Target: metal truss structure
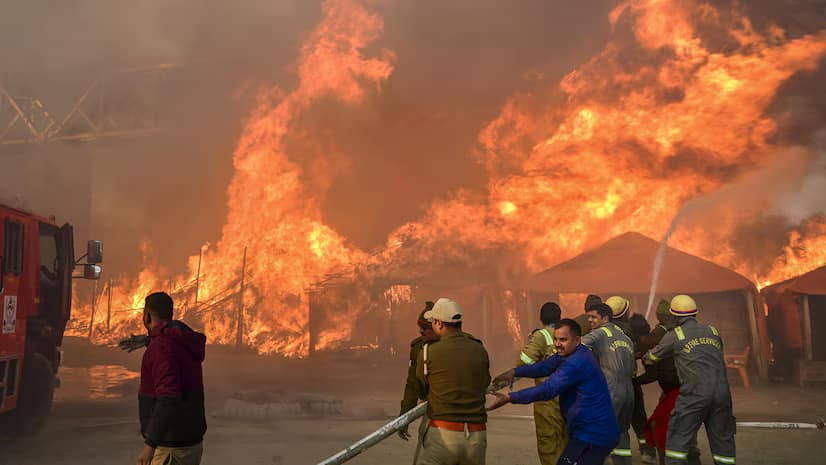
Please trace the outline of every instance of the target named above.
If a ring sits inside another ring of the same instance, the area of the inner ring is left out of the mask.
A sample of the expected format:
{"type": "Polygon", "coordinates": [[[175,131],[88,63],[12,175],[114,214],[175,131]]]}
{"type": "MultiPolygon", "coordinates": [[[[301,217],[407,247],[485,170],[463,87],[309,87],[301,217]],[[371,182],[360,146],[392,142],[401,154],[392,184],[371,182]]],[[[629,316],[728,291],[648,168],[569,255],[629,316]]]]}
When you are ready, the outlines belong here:
{"type": "Polygon", "coordinates": [[[39,144],[60,141],[75,141],[84,142],[107,138],[148,135],[165,129],[158,118],[158,108],[161,104],[159,93],[160,85],[178,65],[162,64],[113,72],[93,81],[74,102],[61,118],[50,110],[39,97],[12,92],[0,81],[0,145],[19,144],[39,144]]]}

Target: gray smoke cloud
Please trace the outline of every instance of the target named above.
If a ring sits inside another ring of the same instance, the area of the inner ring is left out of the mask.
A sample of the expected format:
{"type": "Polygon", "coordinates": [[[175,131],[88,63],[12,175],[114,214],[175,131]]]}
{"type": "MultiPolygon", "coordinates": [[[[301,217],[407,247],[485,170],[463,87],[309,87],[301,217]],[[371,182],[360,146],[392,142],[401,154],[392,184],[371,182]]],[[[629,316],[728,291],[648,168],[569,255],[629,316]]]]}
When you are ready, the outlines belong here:
{"type": "MultiPolygon", "coordinates": [[[[21,199],[30,208],[78,224],[78,239],[94,236],[106,240],[108,273],[133,272],[141,267],[140,241],[147,239],[159,264],[179,272],[201,244],[217,240],[226,217],[225,192],[233,173],[231,157],[258,88],[276,85],[288,90],[296,83],[293,65],[304,38],[321,17],[320,1],[290,0],[249,0],[242,3],[186,0],[107,1],[83,0],[60,2],[33,0],[6,6],[0,21],[0,80],[18,95],[36,95],[56,114],[65,114],[85,87],[96,78],[118,69],[162,63],[182,64],[160,87],[153,104],[168,132],[147,138],[35,146],[0,146],[0,197],[21,199]]],[[[607,13],[616,5],[614,1],[553,2],[530,0],[515,6],[501,0],[403,1],[375,0],[368,3],[384,18],[385,30],[377,45],[395,51],[394,72],[378,96],[358,110],[319,105],[319,110],[301,121],[303,131],[330,144],[347,162],[322,201],[325,221],[362,249],[380,246],[392,230],[423,215],[432,203],[460,189],[482,197],[488,181],[486,170],[471,155],[481,129],[497,115],[503,102],[516,92],[536,88],[536,80],[553,82],[597,53],[610,35],[607,13]]],[[[793,221],[814,211],[823,180],[815,176],[794,196],[776,207],[793,221]]],[[[798,144],[802,138],[792,130],[782,145],[798,144]]],[[[782,101],[776,112],[800,113],[782,101]]],[[[819,103],[814,103],[813,121],[821,118],[819,103]]],[[[811,122],[799,122],[800,132],[810,131],[811,122]]],[[[298,158],[306,155],[298,149],[290,154],[298,158]]],[[[802,98],[810,102],[810,87],[802,98]]]]}
{"type": "Polygon", "coordinates": [[[804,175],[797,185],[793,184],[789,186],[787,191],[780,194],[775,200],[770,212],[787,218],[790,223],[797,224],[816,215],[826,213],[826,130],[821,130],[815,138],[815,145],[807,150],[807,161],[804,175]]]}
{"type": "MultiPolygon", "coordinates": [[[[116,70],[160,63],[181,64],[153,95],[136,92],[135,87],[116,82],[109,97],[129,109],[133,102],[156,110],[169,131],[149,138],[116,139],[87,143],[0,147],[0,196],[24,199],[32,210],[51,213],[78,226],[78,239],[94,236],[106,241],[106,273],[135,272],[141,265],[140,241],[147,239],[160,265],[179,271],[201,244],[217,240],[226,215],[225,192],[233,173],[231,156],[258,88],[276,85],[288,90],[296,83],[293,65],[305,37],[321,16],[321,1],[287,0],[249,0],[242,3],[186,0],[107,1],[83,0],[60,2],[35,0],[7,5],[0,21],[0,79],[16,96],[38,96],[54,115],[64,115],[91,82],[116,70]]],[[[362,248],[382,245],[388,233],[403,223],[418,218],[434,200],[455,189],[483,190],[487,182],[485,170],[469,155],[485,122],[495,117],[503,101],[516,90],[532,85],[525,75],[555,80],[600,49],[609,33],[607,15],[613,1],[590,0],[576,4],[532,0],[513,7],[497,0],[465,0],[448,2],[369,1],[386,23],[379,46],[396,52],[395,71],[380,94],[362,110],[342,109],[320,105],[318,111],[301,122],[303,131],[334,143],[336,152],[350,160],[335,180],[323,202],[325,221],[362,248]]]]}

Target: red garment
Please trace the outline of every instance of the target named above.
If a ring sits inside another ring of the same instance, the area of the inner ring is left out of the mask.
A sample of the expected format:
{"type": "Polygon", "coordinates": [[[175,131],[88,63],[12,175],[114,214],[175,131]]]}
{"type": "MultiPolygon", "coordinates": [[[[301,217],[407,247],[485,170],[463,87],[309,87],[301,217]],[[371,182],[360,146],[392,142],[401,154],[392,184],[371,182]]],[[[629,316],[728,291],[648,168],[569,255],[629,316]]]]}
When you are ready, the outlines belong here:
{"type": "Polygon", "coordinates": [[[194,331],[180,321],[170,321],[157,326],[150,331],[151,340],[143,356],[139,394],[139,411],[141,430],[147,444],[153,447],[161,446],[172,447],[188,447],[200,443],[206,430],[202,365],[204,359],[206,337],[202,334],[194,331]]]}
{"type": "Polygon", "coordinates": [[[653,444],[661,453],[664,453],[666,446],[667,433],[671,415],[674,409],[679,393],[679,388],[675,388],[662,395],[658,404],[651,416],[646,422],[646,430],[645,432],[646,440],[649,445],[653,444]]]}

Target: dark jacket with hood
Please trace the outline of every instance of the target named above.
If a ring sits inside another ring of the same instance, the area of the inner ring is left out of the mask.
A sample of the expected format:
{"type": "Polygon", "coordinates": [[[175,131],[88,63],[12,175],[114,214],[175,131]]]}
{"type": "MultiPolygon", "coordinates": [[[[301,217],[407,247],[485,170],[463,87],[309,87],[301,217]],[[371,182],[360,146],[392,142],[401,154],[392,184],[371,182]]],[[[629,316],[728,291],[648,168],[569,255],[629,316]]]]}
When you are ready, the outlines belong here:
{"type": "Polygon", "coordinates": [[[202,365],[205,354],[206,336],[193,330],[180,321],[163,322],[150,331],[150,343],[143,356],[141,371],[141,380],[139,394],[139,408],[141,431],[146,443],[151,446],[186,447],[200,443],[206,430],[202,365]]]}

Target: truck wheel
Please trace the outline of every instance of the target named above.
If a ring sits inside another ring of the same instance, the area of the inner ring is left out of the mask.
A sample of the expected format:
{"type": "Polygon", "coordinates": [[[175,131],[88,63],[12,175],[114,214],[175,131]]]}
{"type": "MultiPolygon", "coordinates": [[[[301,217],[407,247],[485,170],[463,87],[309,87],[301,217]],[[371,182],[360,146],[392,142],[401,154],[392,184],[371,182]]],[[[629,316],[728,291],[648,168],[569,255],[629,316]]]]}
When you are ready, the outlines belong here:
{"type": "Polygon", "coordinates": [[[23,363],[22,378],[19,386],[17,407],[0,418],[0,430],[7,435],[20,436],[25,436],[34,434],[42,427],[51,410],[54,392],[54,374],[50,362],[41,353],[30,353],[25,356],[23,363]]]}

